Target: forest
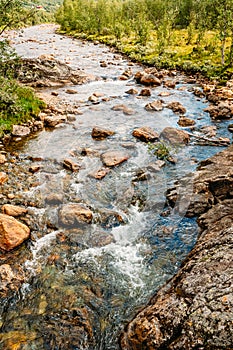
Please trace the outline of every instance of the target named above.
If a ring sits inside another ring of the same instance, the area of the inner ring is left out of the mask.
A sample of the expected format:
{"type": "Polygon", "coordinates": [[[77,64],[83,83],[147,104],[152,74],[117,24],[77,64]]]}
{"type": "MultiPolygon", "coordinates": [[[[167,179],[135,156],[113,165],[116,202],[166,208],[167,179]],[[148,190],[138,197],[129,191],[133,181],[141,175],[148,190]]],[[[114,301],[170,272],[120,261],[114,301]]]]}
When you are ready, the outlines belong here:
{"type": "Polygon", "coordinates": [[[56,13],[56,20],[61,26],[61,31],[93,40],[97,39],[108,44],[115,46],[121,51],[129,55],[132,59],[160,67],[175,68],[190,71],[199,71],[209,77],[222,75],[228,76],[232,73],[233,55],[233,0],[130,0],[64,0],[63,4],[56,13]]]}

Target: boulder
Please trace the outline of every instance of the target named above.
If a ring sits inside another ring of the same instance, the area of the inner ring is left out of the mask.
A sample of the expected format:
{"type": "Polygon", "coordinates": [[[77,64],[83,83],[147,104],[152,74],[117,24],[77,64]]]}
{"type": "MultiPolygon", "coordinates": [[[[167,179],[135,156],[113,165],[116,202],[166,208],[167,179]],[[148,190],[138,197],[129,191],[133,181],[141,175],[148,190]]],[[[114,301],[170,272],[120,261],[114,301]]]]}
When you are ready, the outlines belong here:
{"type": "Polygon", "coordinates": [[[129,155],[124,152],[120,151],[107,151],[101,155],[101,159],[104,165],[108,167],[113,167],[122,163],[128,160],[129,159],[129,155]]]}
{"type": "Polygon", "coordinates": [[[105,129],[98,127],[94,127],[92,131],[92,134],[91,134],[94,139],[96,139],[101,140],[113,135],[114,135],[114,131],[108,130],[110,129],[105,129]]]}
{"type": "Polygon", "coordinates": [[[159,111],[163,110],[164,106],[163,108],[163,101],[161,100],[158,100],[151,102],[147,104],[146,103],[145,109],[148,111],[159,111]]]}
{"type": "Polygon", "coordinates": [[[207,107],[204,111],[209,113],[211,118],[214,120],[217,119],[228,119],[232,117],[233,115],[233,104],[232,106],[231,102],[224,102],[222,101],[216,105],[211,105],[207,107]]]}
{"type": "Polygon", "coordinates": [[[2,212],[5,214],[15,217],[23,215],[27,213],[27,209],[25,208],[24,208],[14,205],[8,204],[6,204],[2,206],[2,212]]]}
{"type": "Polygon", "coordinates": [[[167,108],[172,109],[173,112],[176,113],[185,114],[186,112],[186,108],[179,102],[172,102],[168,104],[167,107],[167,108]]]}
{"type": "Polygon", "coordinates": [[[186,132],[182,130],[177,129],[172,127],[166,127],[159,136],[172,144],[178,145],[181,144],[188,144],[190,139],[189,134],[186,132]]]}
{"type": "Polygon", "coordinates": [[[59,219],[61,224],[65,226],[73,226],[78,223],[83,224],[85,223],[90,224],[92,221],[93,215],[92,211],[82,204],[66,204],[64,205],[63,205],[59,212],[59,219]]]}
{"type": "Polygon", "coordinates": [[[0,214],[0,249],[7,251],[9,251],[13,249],[18,246],[27,239],[29,238],[30,232],[30,228],[25,225],[17,220],[13,217],[5,214],[0,214]]]}
{"type": "Polygon", "coordinates": [[[30,133],[31,132],[29,127],[20,125],[13,125],[12,135],[16,137],[24,137],[29,135],[30,133]]]}
{"type": "Polygon", "coordinates": [[[159,139],[159,134],[149,127],[145,126],[143,127],[138,128],[133,131],[132,135],[142,141],[147,142],[152,142],[159,139]]]}
{"type": "Polygon", "coordinates": [[[182,127],[187,127],[195,125],[196,122],[194,120],[184,116],[180,116],[178,122],[177,121],[178,125],[180,125],[182,127]]]}
{"type": "Polygon", "coordinates": [[[161,82],[159,78],[154,75],[155,74],[150,73],[142,72],[144,73],[138,72],[135,74],[135,78],[138,83],[148,86],[160,86],[161,84],[161,82]]]}
{"type": "Polygon", "coordinates": [[[133,88],[130,89],[125,92],[128,94],[134,95],[138,94],[138,90],[137,90],[133,88]]]}

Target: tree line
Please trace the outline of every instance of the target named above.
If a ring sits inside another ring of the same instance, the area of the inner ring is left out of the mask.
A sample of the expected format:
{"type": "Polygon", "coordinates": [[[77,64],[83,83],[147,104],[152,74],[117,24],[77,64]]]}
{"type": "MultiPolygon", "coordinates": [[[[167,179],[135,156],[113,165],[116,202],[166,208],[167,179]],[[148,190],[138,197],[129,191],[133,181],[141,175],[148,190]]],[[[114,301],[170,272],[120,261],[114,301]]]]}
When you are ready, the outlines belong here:
{"type": "Polygon", "coordinates": [[[156,53],[161,56],[171,44],[174,39],[174,35],[175,31],[185,31],[185,45],[192,44],[196,52],[204,50],[211,55],[218,45],[219,55],[219,59],[222,66],[227,65],[232,65],[233,61],[233,0],[65,0],[57,12],[56,17],[57,22],[61,25],[62,30],[69,32],[73,31],[90,35],[114,36],[118,41],[125,37],[130,38],[135,42],[145,46],[150,42],[156,42],[156,53]],[[209,40],[206,39],[209,33],[209,40]]]}

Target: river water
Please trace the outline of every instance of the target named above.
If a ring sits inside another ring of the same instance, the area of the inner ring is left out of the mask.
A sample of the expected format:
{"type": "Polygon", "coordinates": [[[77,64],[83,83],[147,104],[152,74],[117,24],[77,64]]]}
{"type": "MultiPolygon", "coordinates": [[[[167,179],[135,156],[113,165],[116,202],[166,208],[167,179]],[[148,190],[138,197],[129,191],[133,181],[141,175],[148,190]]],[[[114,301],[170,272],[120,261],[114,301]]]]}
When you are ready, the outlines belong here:
{"type": "MultiPolygon", "coordinates": [[[[42,90],[48,96],[55,90],[66,104],[77,107],[78,112],[75,116],[75,120],[52,131],[44,130],[17,148],[21,156],[43,159],[43,166],[37,174],[39,185],[31,189],[26,195],[41,199],[40,206],[31,208],[31,212],[38,221],[46,222],[42,230],[32,230],[32,239],[26,248],[31,252],[23,266],[29,277],[20,290],[11,300],[7,300],[1,319],[1,349],[39,350],[44,349],[74,349],[117,350],[119,334],[129,319],[144,305],[160,286],[176,273],[182,261],[194,245],[198,234],[198,229],[195,220],[183,217],[189,203],[184,204],[184,212],[180,215],[172,210],[168,211],[165,205],[165,191],[176,181],[195,170],[197,162],[219,151],[218,147],[200,146],[192,143],[188,146],[170,151],[177,160],[176,164],[168,163],[158,172],[153,172],[149,165],[155,163],[157,159],[148,149],[148,145],[135,139],[131,134],[135,127],[148,126],[160,132],[167,126],[177,127],[178,116],[167,108],[159,112],[146,112],[145,104],[159,98],[160,92],[170,92],[170,96],[162,97],[165,102],[178,101],[187,109],[186,115],[196,120],[196,130],[211,123],[209,115],[202,110],[209,104],[193,94],[193,84],[187,82],[187,77],[177,74],[175,90],[162,86],[153,88],[151,97],[142,97],[125,93],[132,87],[139,91],[143,87],[135,83],[133,76],[126,80],[119,79],[123,72],[130,69],[133,74],[143,68],[101,44],[96,45],[56,34],[54,25],[44,25],[25,29],[15,34],[12,41],[19,55],[26,57],[37,57],[41,55],[51,55],[77,69],[93,74],[98,78],[87,84],[72,86],[76,94],[67,94],[67,86],[42,90]],[[60,206],[69,203],[83,203],[94,213],[92,224],[63,228],[58,219],[60,206]],[[103,180],[97,180],[89,175],[103,166],[99,155],[109,150],[120,150],[128,154],[129,160],[111,170],[103,180]],[[116,132],[112,137],[99,141],[93,139],[90,134],[94,126],[107,128],[116,132]],[[82,167],[78,173],[71,173],[60,165],[65,158],[71,158],[82,167]],[[122,103],[134,111],[128,116],[121,111],[113,111],[112,107],[122,103]],[[57,195],[63,200],[55,204],[46,200],[48,194],[57,195]],[[94,94],[102,96],[95,105],[87,99],[94,94]],[[86,155],[81,151],[86,148],[92,151],[86,155]],[[105,67],[100,66],[105,61],[105,67]]],[[[217,134],[227,136],[226,125],[222,123],[217,126],[217,134]]],[[[190,187],[193,178],[190,174],[190,187]]]]}

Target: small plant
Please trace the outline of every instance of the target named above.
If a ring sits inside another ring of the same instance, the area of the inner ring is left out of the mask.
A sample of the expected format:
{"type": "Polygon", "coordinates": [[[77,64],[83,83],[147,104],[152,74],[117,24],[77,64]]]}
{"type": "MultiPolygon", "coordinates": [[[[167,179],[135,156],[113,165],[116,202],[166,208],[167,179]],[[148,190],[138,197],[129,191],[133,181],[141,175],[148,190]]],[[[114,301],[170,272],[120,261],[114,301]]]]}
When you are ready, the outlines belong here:
{"type": "Polygon", "coordinates": [[[171,149],[166,143],[162,142],[157,142],[159,143],[153,144],[149,143],[148,146],[149,152],[150,152],[154,155],[156,155],[158,159],[163,160],[167,160],[171,155],[170,153],[171,149]]]}

